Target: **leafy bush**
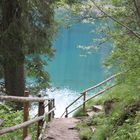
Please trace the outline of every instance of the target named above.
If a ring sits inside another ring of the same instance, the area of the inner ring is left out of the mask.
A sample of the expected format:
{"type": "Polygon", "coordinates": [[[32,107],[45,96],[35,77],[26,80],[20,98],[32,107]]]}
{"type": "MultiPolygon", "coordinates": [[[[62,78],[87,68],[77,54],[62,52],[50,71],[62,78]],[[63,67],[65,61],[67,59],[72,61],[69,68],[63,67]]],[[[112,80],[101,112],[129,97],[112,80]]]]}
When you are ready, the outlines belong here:
{"type": "MultiPolygon", "coordinates": [[[[0,119],[4,120],[4,121],[0,127],[0,129],[7,128],[5,127],[9,127],[22,123],[23,121],[23,111],[13,111],[12,108],[8,107],[7,105],[1,104],[0,105],[0,119]]],[[[9,133],[6,134],[1,136],[0,139],[1,140],[22,140],[23,138],[23,129],[19,129],[21,130],[17,130],[13,132],[9,133]]],[[[29,134],[32,135],[32,139],[36,139],[37,124],[36,126],[36,124],[32,124],[30,128],[29,126],[29,134]]]]}
{"type": "MultiPolygon", "coordinates": [[[[9,107],[5,105],[1,104],[0,105],[0,119],[4,120],[4,121],[0,127],[0,129],[7,128],[5,127],[10,127],[20,123],[23,121],[23,115],[22,111],[13,111],[12,108],[9,107]]],[[[0,139],[3,140],[9,140],[18,139],[22,139],[22,130],[19,130],[15,131],[11,133],[6,134],[2,136],[1,137],[0,139]]]]}

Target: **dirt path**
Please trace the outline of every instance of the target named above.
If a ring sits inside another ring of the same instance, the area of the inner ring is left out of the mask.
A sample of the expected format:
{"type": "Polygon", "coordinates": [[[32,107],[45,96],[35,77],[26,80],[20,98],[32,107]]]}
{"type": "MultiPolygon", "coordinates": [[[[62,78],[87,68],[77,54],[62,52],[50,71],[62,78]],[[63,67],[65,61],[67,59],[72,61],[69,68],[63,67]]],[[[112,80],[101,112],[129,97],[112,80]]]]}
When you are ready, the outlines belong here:
{"type": "Polygon", "coordinates": [[[77,131],[75,129],[76,124],[80,121],[74,118],[62,118],[60,119],[54,119],[49,125],[49,127],[44,136],[44,140],[80,140],[79,135],[77,131]]]}

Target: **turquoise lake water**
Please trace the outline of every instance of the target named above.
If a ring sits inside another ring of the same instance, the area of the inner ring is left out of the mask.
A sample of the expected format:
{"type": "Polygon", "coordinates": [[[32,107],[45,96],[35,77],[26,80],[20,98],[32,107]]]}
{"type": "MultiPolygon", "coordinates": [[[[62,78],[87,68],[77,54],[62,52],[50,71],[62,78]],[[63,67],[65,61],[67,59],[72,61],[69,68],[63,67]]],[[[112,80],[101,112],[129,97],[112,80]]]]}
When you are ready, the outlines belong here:
{"type": "Polygon", "coordinates": [[[83,23],[73,25],[71,28],[67,29],[62,28],[58,37],[55,43],[54,44],[54,48],[56,49],[56,53],[54,59],[50,63],[48,67],[48,70],[51,76],[52,85],[56,87],[62,88],[63,87],[68,88],[75,91],[80,91],[91,86],[92,86],[97,83],[104,79],[105,75],[105,71],[102,66],[103,60],[108,51],[107,47],[105,46],[101,49],[97,51],[95,50],[87,50],[79,49],[78,47],[79,45],[84,46],[90,45],[91,46],[94,44],[93,39],[100,37],[102,37],[95,30],[98,25],[98,21],[95,25],[89,24],[81,24],[83,23]]]}
{"type": "Polygon", "coordinates": [[[56,49],[56,53],[54,58],[53,59],[46,68],[48,71],[51,77],[52,85],[52,89],[49,89],[46,91],[50,98],[55,98],[58,109],[56,111],[56,116],[60,116],[64,110],[65,107],[77,97],[79,96],[79,92],[96,84],[106,78],[106,71],[103,67],[102,64],[105,57],[108,54],[109,50],[109,43],[104,44],[100,50],[93,50],[95,49],[90,50],[86,49],[87,50],[78,48],[79,44],[81,46],[94,46],[98,45],[92,40],[95,39],[103,37],[101,36],[103,35],[96,33],[96,28],[99,27],[100,22],[97,21],[94,25],[90,24],[80,23],[72,25],[71,27],[67,29],[63,28],[60,29],[60,33],[58,34],[57,39],[54,43],[54,48],[56,49]]]}

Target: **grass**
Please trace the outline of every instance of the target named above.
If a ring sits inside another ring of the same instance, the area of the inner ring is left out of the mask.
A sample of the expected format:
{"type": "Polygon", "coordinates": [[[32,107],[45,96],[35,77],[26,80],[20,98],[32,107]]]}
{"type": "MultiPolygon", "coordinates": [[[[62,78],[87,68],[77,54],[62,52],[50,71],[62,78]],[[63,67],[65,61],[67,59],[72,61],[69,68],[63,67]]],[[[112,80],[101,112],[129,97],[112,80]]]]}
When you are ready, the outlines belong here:
{"type": "MultiPolygon", "coordinates": [[[[107,140],[105,139],[112,140],[140,140],[140,92],[138,91],[132,91],[130,87],[125,85],[119,85],[110,91],[100,97],[93,100],[92,100],[86,104],[89,109],[92,105],[96,105],[99,104],[105,107],[107,102],[113,101],[112,102],[112,109],[107,113],[105,113],[105,112],[91,118],[86,121],[81,122],[77,127],[80,133],[81,140],[107,140]],[[91,132],[91,127],[97,128],[96,129],[95,133],[91,132]]],[[[81,110],[79,110],[73,115],[77,116],[81,116],[81,110]]]]}

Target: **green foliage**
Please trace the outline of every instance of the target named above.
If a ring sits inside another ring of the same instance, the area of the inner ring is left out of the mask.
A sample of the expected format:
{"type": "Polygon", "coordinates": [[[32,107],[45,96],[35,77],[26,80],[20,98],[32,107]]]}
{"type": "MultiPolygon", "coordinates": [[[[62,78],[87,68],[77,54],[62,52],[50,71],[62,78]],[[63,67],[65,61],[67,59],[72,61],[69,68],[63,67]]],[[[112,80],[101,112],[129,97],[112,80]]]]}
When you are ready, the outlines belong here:
{"type": "Polygon", "coordinates": [[[140,112],[139,110],[136,114],[136,117],[134,118],[129,118],[126,120],[125,121],[123,125],[117,129],[116,133],[114,133],[114,135],[110,137],[110,140],[125,140],[123,139],[132,140],[139,140],[140,138],[140,128],[139,130],[140,125],[140,121],[139,120],[140,116],[140,112]]]}
{"type": "Polygon", "coordinates": [[[92,133],[90,129],[85,127],[84,129],[80,131],[80,139],[83,140],[89,140],[91,137],[91,133],[92,133]]]}
{"type": "Polygon", "coordinates": [[[28,80],[33,82],[31,84],[29,81],[29,85],[27,80],[27,83],[28,87],[31,91],[32,89],[32,92],[36,93],[42,89],[47,89],[45,88],[50,86],[50,77],[47,71],[44,70],[44,66],[48,65],[47,64],[46,60],[44,60],[40,57],[42,56],[32,56],[29,58],[27,58],[26,65],[26,69],[27,69],[26,73],[29,79],[30,77],[30,80],[28,80]]]}
{"type": "Polygon", "coordinates": [[[83,140],[89,140],[90,139],[92,134],[90,129],[87,124],[83,122],[82,124],[78,124],[76,128],[80,131],[80,139],[83,140]]]}
{"type": "MultiPolygon", "coordinates": [[[[23,113],[20,111],[15,112],[17,111],[11,111],[13,110],[9,107],[5,105],[1,104],[0,105],[0,119],[4,120],[4,121],[0,127],[0,129],[13,126],[18,124],[22,122],[23,120],[23,113]]],[[[1,140],[7,140],[18,139],[22,139],[22,130],[18,130],[12,133],[7,134],[0,137],[1,140]]]]}
{"type": "MultiPolygon", "coordinates": [[[[0,104],[0,119],[4,120],[4,121],[0,127],[0,129],[1,129],[13,126],[19,124],[23,122],[23,112],[21,111],[13,111],[12,108],[6,105],[2,104],[0,104]]],[[[19,130],[17,130],[13,132],[8,133],[4,135],[0,136],[0,140],[11,140],[16,139],[14,140],[19,140],[23,139],[23,130],[21,129],[19,130]]],[[[33,140],[37,139],[36,138],[37,130],[37,123],[32,124],[29,128],[29,133],[32,137],[33,140]]]]}
{"type": "Polygon", "coordinates": [[[12,110],[12,109],[5,105],[1,104],[0,105],[0,113],[1,119],[4,119],[4,127],[9,127],[17,124],[22,122],[22,115],[23,115],[21,111],[15,111],[17,112],[13,111],[12,110]],[[15,121],[10,121],[13,120],[15,121]]]}
{"type": "Polygon", "coordinates": [[[49,74],[44,70],[44,66],[46,66],[48,61],[52,58],[54,54],[54,50],[51,48],[53,40],[54,40],[54,36],[56,33],[56,24],[54,20],[54,5],[56,1],[49,1],[48,3],[44,1],[32,1],[27,4],[28,9],[25,12],[29,19],[30,17],[30,21],[28,24],[25,35],[25,46],[24,51],[25,51],[27,55],[26,60],[26,68],[27,72],[26,73],[28,77],[32,79],[33,78],[35,79],[34,83],[30,86],[34,86],[32,87],[27,87],[35,90],[34,91],[34,92],[38,92],[39,90],[44,89],[47,87],[49,87],[50,79],[49,74]],[[46,60],[41,58],[43,54],[47,56],[46,60]]]}
{"type": "MultiPolygon", "coordinates": [[[[79,6],[73,7],[72,11],[76,11],[74,13],[80,14],[79,15],[79,19],[84,22],[88,22],[89,23],[94,24],[96,19],[100,20],[100,24],[101,23],[105,22],[99,26],[96,30],[100,33],[104,34],[101,39],[95,39],[93,40],[95,44],[102,44],[97,47],[102,46],[103,48],[104,44],[104,43],[108,42],[112,43],[112,52],[108,56],[104,63],[106,67],[107,68],[112,71],[116,73],[119,72],[125,72],[123,77],[123,81],[121,78],[121,82],[125,82],[131,86],[131,88],[135,89],[135,90],[139,91],[140,89],[139,85],[140,81],[139,77],[140,73],[140,2],[137,0],[132,1],[130,0],[106,0],[100,1],[90,0],[88,1],[82,1],[79,6]]],[[[91,49],[97,48],[95,47],[91,47],[91,49]]],[[[109,44],[108,47],[110,47],[109,44]]]]}
{"type": "Polygon", "coordinates": [[[83,108],[81,108],[72,115],[75,117],[85,116],[86,115],[83,111],[83,108]]]}
{"type": "MultiPolygon", "coordinates": [[[[104,30],[108,38],[109,37],[110,37],[110,41],[113,42],[113,50],[111,54],[111,55],[106,62],[107,66],[114,68],[119,71],[127,72],[124,74],[124,78],[125,82],[131,86],[131,88],[133,88],[138,91],[140,90],[139,88],[139,84],[140,66],[140,39],[135,36],[131,31],[135,32],[136,33],[140,36],[140,29],[139,18],[140,18],[137,14],[137,11],[133,1],[123,0],[125,1],[115,0],[111,0],[106,3],[107,4],[109,4],[113,6],[112,8],[106,10],[103,6],[102,8],[114,18],[118,21],[122,23],[130,29],[131,30],[129,30],[123,26],[113,21],[112,22],[113,28],[112,26],[110,31],[109,25],[105,30],[104,30]]],[[[137,2],[138,10],[140,10],[140,6],[138,0],[137,2]]]]}

